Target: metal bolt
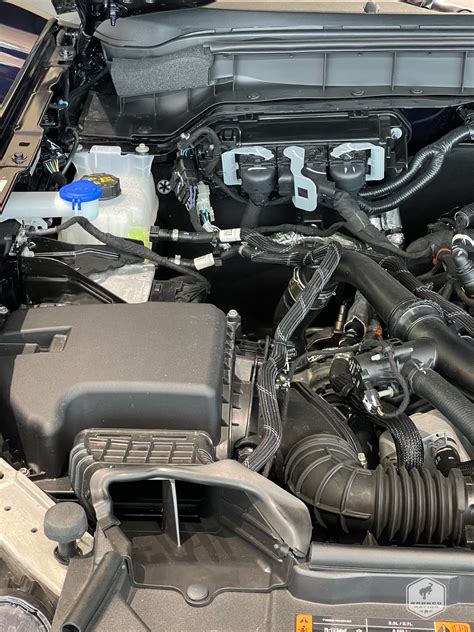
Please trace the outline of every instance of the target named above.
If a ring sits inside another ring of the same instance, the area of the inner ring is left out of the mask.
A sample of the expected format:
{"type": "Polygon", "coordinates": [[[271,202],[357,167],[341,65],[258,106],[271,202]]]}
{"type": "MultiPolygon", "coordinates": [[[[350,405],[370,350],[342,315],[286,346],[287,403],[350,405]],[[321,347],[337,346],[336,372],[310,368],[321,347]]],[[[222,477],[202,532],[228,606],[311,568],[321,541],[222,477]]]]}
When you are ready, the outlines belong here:
{"type": "Polygon", "coordinates": [[[21,152],[15,152],[12,156],[11,158],[14,163],[19,165],[20,164],[21,164],[27,160],[27,158],[25,154],[21,152]]]}
{"type": "Polygon", "coordinates": [[[395,127],[391,129],[391,137],[392,139],[397,140],[401,138],[403,134],[403,133],[402,129],[398,127],[395,127]]]}
{"type": "Polygon", "coordinates": [[[351,91],[351,94],[354,96],[362,96],[365,94],[365,90],[364,90],[360,88],[359,89],[355,89],[351,91]]]}
{"type": "Polygon", "coordinates": [[[239,317],[239,314],[237,310],[233,309],[232,309],[227,313],[228,318],[234,319],[239,317]]]}
{"type": "Polygon", "coordinates": [[[289,554],[289,549],[288,545],[281,543],[274,543],[273,547],[276,553],[279,557],[284,558],[288,556],[289,554]]]}
{"type": "Polygon", "coordinates": [[[254,451],[253,447],[248,446],[238,450],[238,458],[239,462],[243,463],[254,451]]]}
{"type": "Polygon", "coordinates": [[[166,179],[163,179],[158,182],[157,187],[158,192],[163,195],[168,195],[171,191],[171,186],[170,181],[166,179]]]}
{"type": "Polygon", "coordinates": [[[424,92],[424,90],[420,88],[412,88],[411,90],[410,88],[410,93],[414,94],[415,95],[423,94],[424,92]]]}
{"type": "Polygon", "coordinates": [[[255,100],[259,100],[260,98],[260,94],[256,93],[251,93],[253,94],[248,95],[248,99],[253,101],[255,100]]]}
{"type": "Polygon", "coordinates": [[[63,60],[69,60],[73,58],[73,52],[71,49],[65,48],[60,48],[58,52],[58,57],[63,60]]]}

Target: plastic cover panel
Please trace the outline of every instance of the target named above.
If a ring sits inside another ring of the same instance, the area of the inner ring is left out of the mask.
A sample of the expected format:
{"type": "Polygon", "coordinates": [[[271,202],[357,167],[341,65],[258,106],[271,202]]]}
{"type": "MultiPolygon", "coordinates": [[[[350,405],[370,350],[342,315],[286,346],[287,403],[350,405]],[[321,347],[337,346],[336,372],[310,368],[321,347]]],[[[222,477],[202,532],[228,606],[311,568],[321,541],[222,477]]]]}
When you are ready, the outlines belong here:
{"type": "Polygon", "coordinates": [[[66,470],[68,456],[77,433],[88,428],[136,428],[182,430],[200,430],[206,432],[216,441],[220,438],[222,414],[222,388],[226,330],[226,316],[213,306],[195,304],[149,303],[141,305],[99,305],[20,310],[12,315],[2,333],[2,342],[25,338],[31,343],[38,342],[36,352],[2,358],[0,369],[0,401],[7,406],[6,427],[10,434],[17,431],[28,461],[35,469],[44,471],[51,476],[58,476],[66,470]],[[42,339],[61,333],[66,339],[60,350],[42,347],[42,339]]]}

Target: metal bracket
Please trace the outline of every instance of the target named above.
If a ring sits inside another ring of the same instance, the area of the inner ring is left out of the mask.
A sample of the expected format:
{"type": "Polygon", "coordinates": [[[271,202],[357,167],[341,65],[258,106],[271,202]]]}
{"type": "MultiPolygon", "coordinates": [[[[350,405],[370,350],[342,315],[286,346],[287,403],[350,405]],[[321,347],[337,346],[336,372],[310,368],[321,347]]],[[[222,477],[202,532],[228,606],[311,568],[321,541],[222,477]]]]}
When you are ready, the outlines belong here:
{"type": "MultiPolygon", "coordinates": [[[[2,519],[0,523],[0,555],[14,573],[27,576],[39,582],[49,594],[59,597],[66,577],[66,568],[59,563],[54,555],[55,543],[47,539],[43,531],[43,524],[46,511],[55,504],[53,500],[22,472],[16,470],[0,458],[0,507],[2,511],[2,519]]],[[[80,550],[85,554],[92,550],[93,540],[89,534],[85,534],[80,541],[80,550]]]]}
{"type": "Polygon", "coordinates": [[[317,209],[318,201],[318,191],[315,182],[302,174],[305,164],[305,148],[297,146],[291,146],[284,149],[284,154],[290,161],[290,169],[294,179],[294,189],[293,202],[296,207],[307,212],[312,212],[317,209]]]}
{"type": "Polygon", "coordinates": [[[369,168],[369,172],[366,176],[366,181],[378,181],[383,180],[385,173],[385,150],[382,146],[377,146],[372,143],[366,142],[347,142],[338,146],[331,151],[331,156],[337,158],[354,151],[359,151],[370,150],[370,155],[367,162],[369,168]]]}
{"type": "Polygon", "coordinates": [[[273,152],[261,146],[256,146],[252,147],[241,147],[233,149],[222,154],[223,179],[226,186],[238,185],[242,184],[242,180],[238,176],[239,165],[236,158],[239,155],[251,155],[263,158],[265,160],[271,160],[274,156],[273,152]]]}

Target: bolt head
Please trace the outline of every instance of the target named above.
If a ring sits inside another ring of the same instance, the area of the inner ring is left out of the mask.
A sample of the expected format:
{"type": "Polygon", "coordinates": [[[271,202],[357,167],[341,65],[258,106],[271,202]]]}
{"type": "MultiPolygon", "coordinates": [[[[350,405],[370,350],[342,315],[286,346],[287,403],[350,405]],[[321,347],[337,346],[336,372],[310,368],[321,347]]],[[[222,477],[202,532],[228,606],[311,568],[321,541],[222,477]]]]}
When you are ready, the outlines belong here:
{"type": "Polygon", "coordinates": [[[21,164],[27,160],[27,159],[26,155],[22,152],[15,152],[12,156],[12,161],[16,164],[21,164]]]}
{"type": "Polygon", "coordinates": [[[65,48],[61,48],[60,50],[59,48],[58,54],[59,58],[64,60],[68,60],[73,58],[73,51],[70,49],[65,48]]]}
{"type": "Polygon", "coordinates": [[[149,148],[146,144],[142,143],[141,143],[135,148],[136,153],[143,155],[149,153],[149,148]]]}

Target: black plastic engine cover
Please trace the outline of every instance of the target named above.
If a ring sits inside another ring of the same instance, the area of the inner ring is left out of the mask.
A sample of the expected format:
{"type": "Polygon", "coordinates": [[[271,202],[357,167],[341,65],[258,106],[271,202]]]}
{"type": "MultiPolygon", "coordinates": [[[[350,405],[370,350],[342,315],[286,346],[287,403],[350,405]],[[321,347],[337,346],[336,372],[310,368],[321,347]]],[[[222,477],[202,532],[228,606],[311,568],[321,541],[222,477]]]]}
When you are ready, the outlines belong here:
{"type": "Polygon", "coordinates": [[[21,443],[27,461],[35,470],[44,472],[49,476],[58,476],[66,471],[68,455],[78,432],[91,427],[137,428],[205,431],[217,442],[220,436],[222,408],[222,389],[226,331],[226,316],[214,306],[199,304],[149,303],[141,305],[116,304],[67,307],[46,307],[19,311],[11,315],[0,337],[0,395],[7,434],[21,443]]]}

